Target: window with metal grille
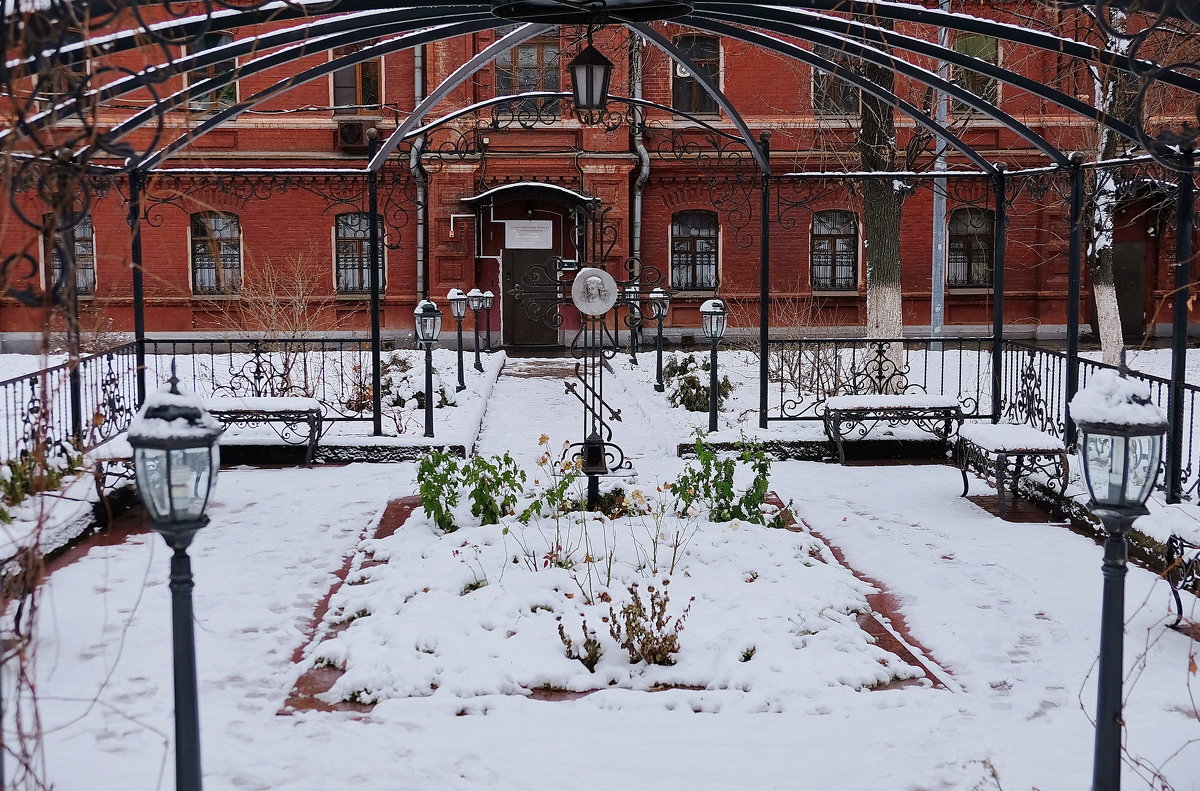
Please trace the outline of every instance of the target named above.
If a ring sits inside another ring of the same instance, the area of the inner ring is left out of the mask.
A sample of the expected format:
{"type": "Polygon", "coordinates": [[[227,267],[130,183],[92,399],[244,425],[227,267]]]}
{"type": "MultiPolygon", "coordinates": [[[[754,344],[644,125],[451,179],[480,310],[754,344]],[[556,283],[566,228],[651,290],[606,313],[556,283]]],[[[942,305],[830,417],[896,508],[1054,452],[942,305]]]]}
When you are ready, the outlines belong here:
{"type": "Polygon", "coordinates": [[[64,259],[63,253],[67,251],[66,245],[72,245],[76,295],[91,295],[95,293],[95,257],[94,230],[91,217],[87,215],[73,228],[61,233],[47,234],[45,242],[46,248],[45,260],[50,265],[47,273],[48,287],[54,289],[62,289],[65,284],[64,259]]]}
{"type": "MultiPolygon", "coordinates": [[[[504,52],[497,56],[495,64],[495,94],[499,96],[538,91],[556,92],[561,90],[560,44],[557,32],[537,37],[504,52]]],[[[502,105],[513,112],[539,115],[544,118],[556,118],[559,114],[559,100],[555,98],[530,98],[502,105]]],[[[510,29],[506,28],[497,31],[498,37],[510,29]]]]}
{"type": "MultiPolygon", "coordinates": [[[[369,213],[356,212],[337,215],[335,225],[335,276],[337,292],[345,294],[370,293],[370,224],[369,213]]],[[[384,232],[381,219],[377,216],[379,281],[381,290],[384,284],[384,232]]]]}
{"type": "Polygon", "coordinates": [[[947,285],[953,287],[991,287],[994,250],[994,213],[990,210],[974,208],[962,208],[951,212],[948,229],[947,285]]]}
{"type": "Polygon", "coordinates": [[[671,285],[678,290],[715,290],[718,283],[718,229],[717,216],[714,212],[696,210],[676,213],[672,218],[672,232],[671,285]]]}
{"type": "MultiPolygon", "coordinates": [[[[333,104],[337,113],[379,113],[381,103],[381,60],[376,57],[333,72],[333,104]]],[[[360,50],[363,46],[350,46],[333,49],[333,57],[340,57],[360,50]]]]}
{"type": "MultiPolygon", "coordinates": [[[[718,107],[714,98],[706,91],[701,83],[683,65],[672,63],[672,101],[675,109],[696,115],[718,115],[718,107]]],[[[683,35],[675,38],[674,43],[692,62],[698,71],[713,84],[719,87],[720,55],[719,39],[711,36],[697,35],[683,35]]]]}
{"type": "Polygon", "coordinates": [[[858,286],[857,278],[859,267],[858,219],[854,212],[842,210],[817,211],[813,219],[811,241],[811,277],[813,290],[855,291],[858,286]]]}
{"type": "MultiPolygon", "coordinates": [[[[997,102],[999,89],[997,80],[993,77],[956,65],[952,68],[952,79],[955,84],[983,100],[993,104],[997,102]]],[[[961,33],[954,38],[954,51],[993,64],[998,64],[998,43],[996,38],[982,35],[961,33]]],[[[956,100],[953,104],[953,111],[958,114],[975,112],[974,109],[956,100]]]]}
{"type": "MultiPolygon", "coordinates": [[[[858,115],[860,111],[860,92],[858,88],[835,75],[819,69],[813,68],[813,78],[812,99],[814,115],[858,115]]],[[[814,54],[831,61],[838,65],[846,65],[847,60],[844,55],[828,47],[814,46],[814,54]]]]}
{"type": "Polygon", "coordinates": [[[238,215],[218,212],[202,212],[191,215],[191,261],[193,293],[210,295],[237,294],[240,290],[242,278],[241,243],[240,223],[238,215]]]}
{"type": "MultiPolygon", "coordinates": [[[[190,96],[188,110],[203,112],[214,111],[234,104],[237,100],[236,80],[214,90],[190,96]]],[[[185,85],[192,86],[206,79],[223,75],[236,71],[236,60],[230,59],[185,73],[185,85]]],[[[229,33],[214,32],[201,35],[197,42],[186,47],[189,55],[197,55],[216,47],[232,43],[234,37],[229,33]]]]}

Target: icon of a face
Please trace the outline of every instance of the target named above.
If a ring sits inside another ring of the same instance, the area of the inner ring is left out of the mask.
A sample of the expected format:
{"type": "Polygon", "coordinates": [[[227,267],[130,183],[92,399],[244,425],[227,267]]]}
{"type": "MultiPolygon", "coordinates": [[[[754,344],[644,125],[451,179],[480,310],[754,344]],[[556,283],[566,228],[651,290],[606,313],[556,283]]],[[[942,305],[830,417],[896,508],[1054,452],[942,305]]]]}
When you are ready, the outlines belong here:
{"type": "Polygon", "coordinates": [[[603,281],[597,276],[591,276],[585,281],[584,288],[584,293],[586,300],[590,303],[597,303],[603,300],[603,281]]]}

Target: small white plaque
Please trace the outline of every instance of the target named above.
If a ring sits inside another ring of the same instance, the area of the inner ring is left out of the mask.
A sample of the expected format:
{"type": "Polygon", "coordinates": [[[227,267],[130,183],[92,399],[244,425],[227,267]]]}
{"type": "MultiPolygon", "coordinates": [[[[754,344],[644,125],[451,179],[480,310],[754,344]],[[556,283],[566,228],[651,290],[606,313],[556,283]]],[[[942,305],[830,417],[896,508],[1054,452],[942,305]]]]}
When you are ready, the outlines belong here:
{"type": "Polygon", "coordinates": [[[549,220],[507,220],[505,224],[505,247],[509,249],[525,249],[548,250],[552,249],[553,233],[553,222],[549,220]]]}
{"type": "Polygon", "coordinates": [[[589,267],[580,270],[573,281],[571,290],[573,303],[580,312],[589,316],[600,316],[613,307],[618,297],[616,282],[611,274],[599,268],[589,267]]]}

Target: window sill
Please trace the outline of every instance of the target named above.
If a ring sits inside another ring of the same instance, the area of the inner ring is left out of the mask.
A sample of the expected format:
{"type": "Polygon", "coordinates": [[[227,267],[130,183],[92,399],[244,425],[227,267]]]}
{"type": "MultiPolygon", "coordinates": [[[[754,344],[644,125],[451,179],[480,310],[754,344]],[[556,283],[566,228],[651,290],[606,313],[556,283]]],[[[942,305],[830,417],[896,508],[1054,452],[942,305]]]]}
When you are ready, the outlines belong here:
{"type": "Polygon", "coordinates": [[[859,290],[824,290],[812,289],[812,298],[827,297],[850,297],[857,298],[863,295],[859,290]]]}
{"type": "MultiPolygon", "coordinates": [[[[334,299],[338,301],[363,301],[370,300],[371,296],[370,290],[363,292],[339,292],[334,295],[334,299]]],[[[385,294],[385,290],[381,285],[380,294],[381,299],[385,294]]]]}
{"type": "Polygon", "coordinates": [[[680,290],[671,295],[672,301],[679,300],[708,300],[716,297],[716,289],[689,289],[685,290],[680,290]]]}
{"type": "Polygon", "coordinates": [[[227,301],[234,301],[242,299],[240,294],[219,294],[193,293],[192,298],[199,301],[216,301],[220,302],[227,301]]]}
{"type": "Polygon", "coordinates": [[[947,286],[947,295],[975,296],[982,295],[989,295],[993,293],[993,289],[989,287],[965,287],[947,286]]]}

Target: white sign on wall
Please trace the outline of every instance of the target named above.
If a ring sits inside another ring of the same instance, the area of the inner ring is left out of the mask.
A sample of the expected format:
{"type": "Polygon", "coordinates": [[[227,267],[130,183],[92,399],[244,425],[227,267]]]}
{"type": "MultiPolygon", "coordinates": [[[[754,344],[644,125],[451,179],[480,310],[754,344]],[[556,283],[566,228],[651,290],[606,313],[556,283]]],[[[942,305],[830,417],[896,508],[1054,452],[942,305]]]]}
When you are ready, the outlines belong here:
{"type": "Polygon", "coordinates": [[[548,250],[552,249],[553,225],[552,220],[506,220],[505,225],[505,248],[510,249],[527,249],[548,250]]]}

